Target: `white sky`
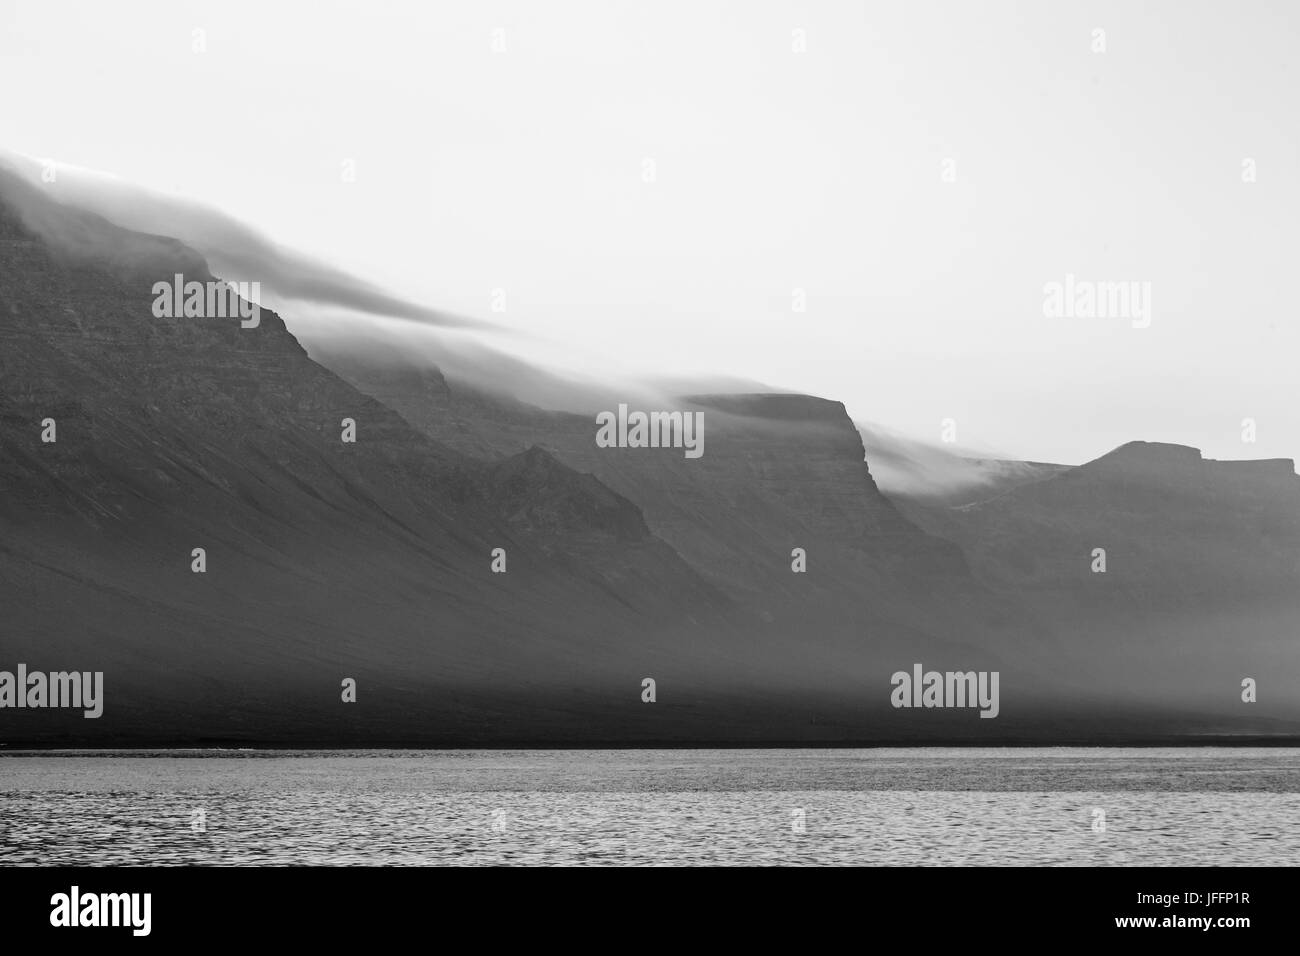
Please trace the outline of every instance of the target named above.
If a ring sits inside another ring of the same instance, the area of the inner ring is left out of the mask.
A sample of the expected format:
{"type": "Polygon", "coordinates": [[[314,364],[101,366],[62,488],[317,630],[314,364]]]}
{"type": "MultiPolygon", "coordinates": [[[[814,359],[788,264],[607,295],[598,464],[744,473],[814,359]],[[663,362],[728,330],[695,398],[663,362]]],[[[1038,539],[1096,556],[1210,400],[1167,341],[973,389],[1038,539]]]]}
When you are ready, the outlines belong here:
{"type": "Polygon", "coordinates": [[[1300,332],[1294,295],[1300,216],[1300,76],[1293,56],[1300,8],[1296,3],[712,2],[241,2],[92,2],[0,0],[0,146],[84,166],[213,204],[282,241],[428,304],[526,329],[515,348],[542,363],[603,375],[720,373],[843,400],[853,415],[935,442],[942,418],[956,419],[959,444],[1031,459],[1079,463],[1133,438],[1198,445],[1211,457],[1300,457],[1300,332]],[[1135,330],[1126,319],[1046,319],[1042,286],[1069,273],[1081,279],[1152,282],[1152,327],[1135,330]],[[1258,443],[1241,443],[1244,417],[1257,419],[1258,443]],[[492,289],[506,289],[506,314],[491,313],[492,289]],[[1242,159],[1255,160],[1258,182],[1242,183],[1242,159]],[[793,289],[806,290],[807,312],[791,311],[793,289]],[[343,160],[355,159],[357,182],[340,181],[343,160]],[[1105,29],[1106,53],[1092,53],[1093,28],[1105,29]],[[192,30],[206,30],[206,53],[192,52],[192,30]],[[792,53],[793,30],[805,30],[807,53],[792,53]],[[657,180],[642,182],[644,159],[655,160],[657,180]],[[504,30],[506,53],[491,51],[495,29],[504,30]],[[956,183],[940,178],[947,158],[955,160],[956,183]]]}

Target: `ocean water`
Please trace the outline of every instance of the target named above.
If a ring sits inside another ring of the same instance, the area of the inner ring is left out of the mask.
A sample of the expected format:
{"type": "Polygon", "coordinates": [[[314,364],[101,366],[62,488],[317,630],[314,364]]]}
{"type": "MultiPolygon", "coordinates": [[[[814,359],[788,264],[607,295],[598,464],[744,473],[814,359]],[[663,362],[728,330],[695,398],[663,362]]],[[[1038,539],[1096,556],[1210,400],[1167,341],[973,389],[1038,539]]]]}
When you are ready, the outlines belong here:
{"type": "Polygon", "coordinates": [[[1147,749],[1094,748],[962,749],[566,751],[216,751],[11,753],[0,758],[0,865],[582,864],[611,865],[729,864],[1248,865],[1300,863],[1300,750],[1263,748],[1147,749]]]}

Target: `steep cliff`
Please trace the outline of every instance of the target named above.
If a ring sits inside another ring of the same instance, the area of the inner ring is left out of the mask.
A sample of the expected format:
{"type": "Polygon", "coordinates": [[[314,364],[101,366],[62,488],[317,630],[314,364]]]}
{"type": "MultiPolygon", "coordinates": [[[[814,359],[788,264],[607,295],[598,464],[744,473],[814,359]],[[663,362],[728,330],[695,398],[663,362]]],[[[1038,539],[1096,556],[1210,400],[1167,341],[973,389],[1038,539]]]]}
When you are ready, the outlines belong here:
{"type": "MultiPolygon", "coordinates": [[[[687,668],[700,657],[702,625],[730,605],[647,528],[635,505],[538,449],[501,461],[481,462],[437,442],[311,360],[276,313],[264,309],[254,329],[234,319],[156,318],[152,311],[154,281],[211,279],[203,260],[170,240],[128,233],[97,217],[59,206],[26,185],[0,172],[0,570],[0,652],[8,663],[106,671],[106,717],[90,722],[51,712],[5,711],[1,738],[55,739],[67,733],[134,739],[142,734],[231,739],[518,736],[575,733],[587,725],[581,701],[638,700],[642,667],[617,647],[673,651],[687,668]],[[349,710],[340,701],[340,680],[359,679],[364,702],[349,710]],[[491,573],[491,551],[507,551],[508,573],[491,573]],[[356,422],[356,443],[342,442],[343,419],[356,422]],[[191,571],[195,548],[205,549],[206,572],[191,571]],[[54,441],[41,441],[46,419],[54,420],[54,441]]],[[[713,628],[711,654],[728,642],[726,629],[713,628]]]]}
{"type": "Polygon", "coordinates": [[[1130,447],[1086,467],[1042,474],[974,507],[945,509],[941,537],[908,520],[872,480],[859,434],[839,403],[800,395],[697,395],[665,400],[663,409],[703,415],[703,456],[687,457],[681,448],[598,447],[595,417],[543,410],[494,396],[501,382],[448,383],[435,368],[364,349],[306,347],[269,308],[252,329],[234,319],[160,318],[152,314],[155,281],[211,279],[204,260],[172,239],[131,233],[66,206],[0,170],[0,631],[0,665],[105,671],[104,718],[36,710],[0,712],[0,741],[17,742],[420,744],[1082,739],[1297,726],[1297,703],[1236,713],[1234,667],[1294,682],[1296,508],[1289,463],[1205,463],[1191,450],[1130,447]],[[996,722],[965,711],[891,709],[890,675],[918,663],[941,670],[999,670],[1004,700],[996,722]],[[1108,575],[1087,572],[1093,547],[1108,548],[1108,575]],[[357,679],[357,703],[340,701],[340,681],[357,679]],[[657,701],[642,701],[644,679],[656,681],[657,701]],[[355,424],[355,442],[342,441],[345,419],[355,424]],[[498,548],[509,570],[492,571],[498,548]],[[207,569],[191,570],[201,547],[207,569]]]}
{"type": "MultiPolygon", "coordinates": [[[[749,658],[783,674],[771,687],[795,688],[810,701],[822,733],[904,736],[973,731],[971,727],[908,724],[884,707],[890,674],[920,658],[1002,668],[1009,674],[1024,674],[1021,720],[1070,679],[1051,673],[1060,653],[1050,628],[1011,599],[994,595],[971,576],[959,547],[915,526],[877,489],[864,458],[862,439],[841,403],[798,394],[694,395],[642,409],[703,415],[703,455],[694,459],[675,447],[600,447],[595,416],[546,411],[444,380],[408,354],[335,342],[307,342],[316,357],[362,389],[371,389],[428,434],[456,448],[490,449],[499,455],[536,444],[637,504],[649,528],[712,584],[734,599],[739,623],[751,644],[749,658]],[[795,572],[795,548],[802,550],[803,570],[795,572]]],[[[635,398],[610,391],[607,409],[618,406],[635,398]]]]}
{"type": "Polygon", "coordinates": [[[987,501],[945,511],[940,526],[964,547],[976,575],[990,587],[1038,609],[1076,651],[1073,665],[1096,686],[1112,686],[1155,707],[1189,703],[1263,727],[1273,718],[1294,712],[1300,700],[1300,661],[1295,652],[1300,626],[1300,480],[1291,461],[1205,461],[1195,447],[1133,441],[1093,461],[1047,479],[1020,486],[987,501]],[[1254,678],[1262,689],[1255,705],[1240,700],[1241,680],[1254,678]]]}

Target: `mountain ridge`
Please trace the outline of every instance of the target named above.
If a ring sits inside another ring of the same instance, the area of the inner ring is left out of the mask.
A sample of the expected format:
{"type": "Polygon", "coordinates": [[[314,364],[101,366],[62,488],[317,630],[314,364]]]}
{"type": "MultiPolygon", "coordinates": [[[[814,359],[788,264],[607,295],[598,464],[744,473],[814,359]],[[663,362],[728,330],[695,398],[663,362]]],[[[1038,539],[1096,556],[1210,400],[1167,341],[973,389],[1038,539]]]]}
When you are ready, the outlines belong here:
{"type": "Polygon", "coordinates": [[[35,233],[5,200],[17,189],[28,207],[51,200],[0,173],[0,604],[12,610],[0,626],[0,652],[35,666],[105,670],[109,692],[102,723],[37,711],[6,713],[1,735],[17,742],[196,740],[487,745],[507,741],[584,742],[1052,740],[1180,732],[1294,732],[1299,711],[1263,706],[1244,720],[1231,707],[1177,698],[1182,687],[1207,695],[1231,676],[1207,633],[1180,651],[1187,668],[1214,665],[1211,682],[1163,679],[1139,654],[1137,678],[1164,681],[1153,697],[1114,668],[1135,662],[1109,639],[1091,664],[1088,627],[1107,626],[1151,656],[1174,648],[1168,601],[1204,587],[1204,570],[1230,573],[1223,613],[1262,597],[1276,613],[1249,629],[1248,663],[1288,674],[1279,635],[1293,623],[1285,589],[1292,525],[1275,517],[1274,467],[1243,494],[1237,468],[1174,490],[1191,506],[1179,512],[1167,487],[1142,488],[1126,457],[1021,485],[972,510],[949,509],[937,534],[879,490],[859,431],[838,401],[786,393],[693,394],[673,401],[706,416],[706,455],[690,461],[677,449],[597,448],[593,417],[533,408],[450,382],[438,369],[298,338],[270,308],[258,326],[152,317],[150,286],[176,266],[210,277],[203,259],[170,239],[133,235],[101,219],[42,206],[38,223],[70,248],[35,233]],[[1007,695],[998,721],[968,721],[969,713],[900,711],[889,708],[889,674],[918,660],[944,669],[999,669],[1007,695]],[[1077,566],[1098,501],[1112,552],[1113,607],[1100,608],[1077,566]],[[1132,576],[1130,551],[1176,533],[1175,573],[1132,576]],[[340,702],[339,680],[358,680],[358,704],[340,702]],[[41,443],[41,421],[56,418],[58,441],[41,443]],[[1201,559],[1186,544],[1222,537],[1201,559]],[[191,571],[191,550],[205,548],[206,571],[191,571]],[[658,682],[658,702],[641,699],[645,678],[658,682]],[[340,440],[346,418],[356,423],[357,443],[340,440]],[[495,551],[504,550],[508,572],[492,572],[495,551]]]}

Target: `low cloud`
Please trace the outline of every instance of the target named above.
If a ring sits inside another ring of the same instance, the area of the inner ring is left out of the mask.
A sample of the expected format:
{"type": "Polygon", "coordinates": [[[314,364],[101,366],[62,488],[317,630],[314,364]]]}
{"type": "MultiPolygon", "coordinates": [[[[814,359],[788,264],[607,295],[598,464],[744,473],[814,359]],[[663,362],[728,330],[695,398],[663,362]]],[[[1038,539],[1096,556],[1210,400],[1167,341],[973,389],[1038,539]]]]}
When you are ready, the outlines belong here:
{"type": "Polygon", "coordinates": [[[1068,466],[1001,459],[954,446],[944,447],[907,438],[879,425],[858,422],[858,428],[863,440],[870,471],[880,489],[887,494],[943,505],[960,505],[991,497],[1018,485],[1048,477],[1064,469],[1068,466]]]}
{"type": "MultiPolygon", "coordinates": [[[[95,254],[95,232],[84,229],[60,229],[57,224],[67,221],[34,207],[33,196],[43,196],[56,204],[93,213],[126,230],[175,239],[203,255],[214,275],[234,280],[259,281],[273,303],[304,302],[449,329],[495,329],[491,323],[454,314],[392,295],[365,280],[285,248],[223,212],[191,200],[159,193],[105,174],[64,164],[50,164],[0,149],[0,164],[37,190],[17,203],[27,222],[53,243],[80,255],[95,254]],[[45,183],[41,175],[48,168],[54,169],[54,182],[45,183]]],[[[116,257],[121,251],[107,247],[119,238],[105,233],[103,253],[116,257]]]]}

